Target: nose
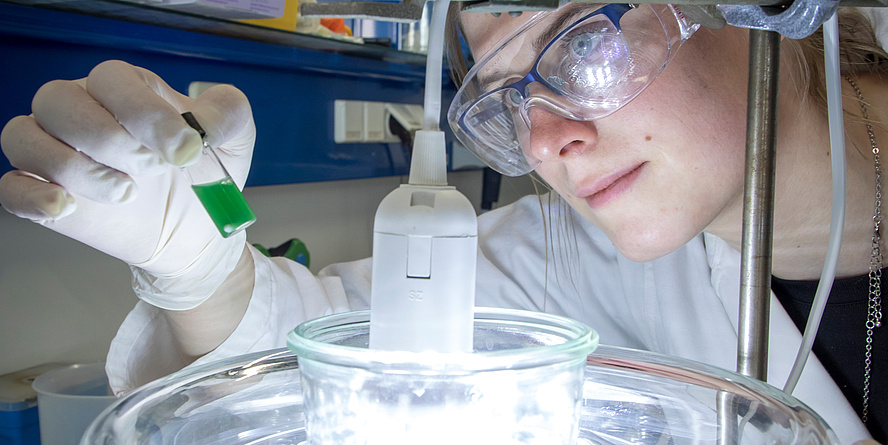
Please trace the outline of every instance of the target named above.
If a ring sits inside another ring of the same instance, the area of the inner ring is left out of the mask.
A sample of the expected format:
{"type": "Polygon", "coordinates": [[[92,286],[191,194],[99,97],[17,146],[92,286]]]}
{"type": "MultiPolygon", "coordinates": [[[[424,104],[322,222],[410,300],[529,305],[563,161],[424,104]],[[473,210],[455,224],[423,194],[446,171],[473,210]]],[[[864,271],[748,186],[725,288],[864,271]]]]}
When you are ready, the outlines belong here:
{"type": "Polygon", "coordinates": [[[542,107],[531,107],[528,111],[528,117],[530,121],[530,155],[542,162],[562,162],[582,155],[594,149],[598,140],[598,130],[594,121],[582,121],[574,120],[564,117],[542,107]]]}

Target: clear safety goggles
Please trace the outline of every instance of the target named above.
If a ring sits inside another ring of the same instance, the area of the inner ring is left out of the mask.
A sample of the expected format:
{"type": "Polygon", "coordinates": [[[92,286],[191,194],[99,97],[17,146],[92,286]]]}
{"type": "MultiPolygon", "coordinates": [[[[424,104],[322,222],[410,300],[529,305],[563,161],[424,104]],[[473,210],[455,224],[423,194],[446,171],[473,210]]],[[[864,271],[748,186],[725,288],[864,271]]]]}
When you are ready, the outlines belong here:
{"type": "Polygon", "coordinates": [[[541,163],[529,151],[531,124],[528,111],[535,105],[572,120],[592,120],[607,116],[621,108],[643,91],[664,68],[679,46],[700,26],[688,21],[674,5],[643,5],[570,3],[556,10],[536,13],[497,45],[470,70],[449,108],[448,119],[455,134],[462,143],[490,167],[508,176],[520,176],[533,170],[541,163]]]}

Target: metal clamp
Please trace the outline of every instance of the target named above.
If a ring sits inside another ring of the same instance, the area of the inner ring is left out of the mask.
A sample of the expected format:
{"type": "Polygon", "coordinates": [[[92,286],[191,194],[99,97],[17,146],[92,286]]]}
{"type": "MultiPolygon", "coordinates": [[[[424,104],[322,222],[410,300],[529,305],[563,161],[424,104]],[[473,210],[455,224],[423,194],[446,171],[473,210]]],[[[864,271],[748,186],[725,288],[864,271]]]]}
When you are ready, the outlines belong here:
{"type": "Polygon", "coordinates": [[[717,5],[728,24],[735,26],[776,32],[788,38],[797,39],[807,37],[813,33],[828,19],[836,12],[839,0],[796,0],[787,8],[782,10],[772,7],[764,7],[753,5],[717,5]]]}

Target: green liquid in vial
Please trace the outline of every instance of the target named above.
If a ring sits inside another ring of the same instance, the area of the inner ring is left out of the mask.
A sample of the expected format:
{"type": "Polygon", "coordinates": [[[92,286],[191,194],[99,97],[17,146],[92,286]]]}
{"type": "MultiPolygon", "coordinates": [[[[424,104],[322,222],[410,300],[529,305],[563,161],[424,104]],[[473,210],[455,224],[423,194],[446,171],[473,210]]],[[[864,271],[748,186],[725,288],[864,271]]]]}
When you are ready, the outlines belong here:
{"type": "Polygon", "coordinates": [[[252,224],[256,219],[255,215],[249,206],[244,197],[235,184],[229,179],[224,179],[216,182],[192,186],[194,191],[223,237],[228,237],[252,224]]]}

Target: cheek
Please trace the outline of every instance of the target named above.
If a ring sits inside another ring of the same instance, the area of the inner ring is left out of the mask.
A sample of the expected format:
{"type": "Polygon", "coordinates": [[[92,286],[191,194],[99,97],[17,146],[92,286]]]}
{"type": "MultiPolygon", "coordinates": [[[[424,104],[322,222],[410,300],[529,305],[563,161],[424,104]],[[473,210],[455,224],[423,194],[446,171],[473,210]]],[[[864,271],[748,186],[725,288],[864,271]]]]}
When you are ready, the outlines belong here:
{"type": "Polygon", "coordinates": [[[636,115],[648,117],[647,122],[641,125],[653,133],[656,142],[664,145],[658,152],[674,165],[670,167],[685,174],[707,174],[732,172],[736,165],[744,161],[746,133],[746,72],[741,69],[742,75],[738,75],[726,65],[706,70],[693,68],[692,63],[682,63],[667,71],[652,85],[644,99],[645,108],[637,111],[636,115]]]}
{"type": "Polygon", "coordinates": [[[668,112],[672,109],[689,125],[713,126],[721,129],[739,127],[745,133],[745,121],[748,75],[748,56],[747,31],[731,27],[718,31],[705,28],[698,32],[682,46],[672,61],[651,86],[661,97],[660,112],[668,112]]]}
{"type": "Polygon", "coordinates": [[[544,162],[535,169],[535,173],[544,180],[546,184],[550,187],[557,193],[563,197],[568,197],[571,189],[569,177],[563,164],[559,163],[550,163],[544,162]]]}

